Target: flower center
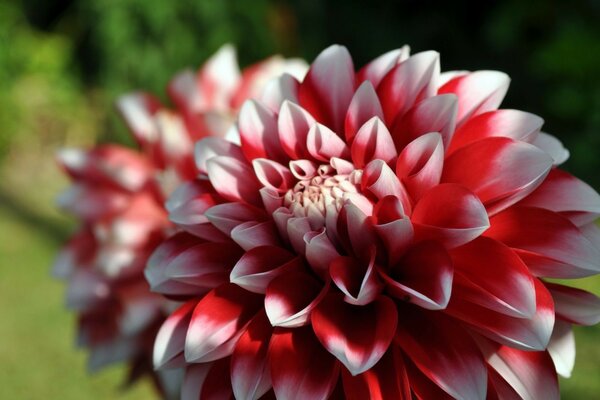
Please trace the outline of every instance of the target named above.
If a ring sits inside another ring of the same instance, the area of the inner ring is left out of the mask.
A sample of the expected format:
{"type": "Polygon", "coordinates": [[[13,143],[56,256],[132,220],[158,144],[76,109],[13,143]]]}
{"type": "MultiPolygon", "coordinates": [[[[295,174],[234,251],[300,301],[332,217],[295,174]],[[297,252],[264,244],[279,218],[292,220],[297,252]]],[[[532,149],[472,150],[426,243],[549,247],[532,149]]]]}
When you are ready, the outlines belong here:
{"type": "Polygon", "coordinates": [[[360,196],[360,179],[362,175],[362,170],[355,170],[347,174],[338,174],[336,170],[328,165],[321,165],[313,176],[308,176],[304,179],[300,179],[293,188],[288,190],[284,196],[283,205],[288,208],[297,217],[308,217],[311,221],[311,226],[316,229],[325,225],[325,218],[328,213],[337,213],[346,202],[356,196],[360,196]]]}

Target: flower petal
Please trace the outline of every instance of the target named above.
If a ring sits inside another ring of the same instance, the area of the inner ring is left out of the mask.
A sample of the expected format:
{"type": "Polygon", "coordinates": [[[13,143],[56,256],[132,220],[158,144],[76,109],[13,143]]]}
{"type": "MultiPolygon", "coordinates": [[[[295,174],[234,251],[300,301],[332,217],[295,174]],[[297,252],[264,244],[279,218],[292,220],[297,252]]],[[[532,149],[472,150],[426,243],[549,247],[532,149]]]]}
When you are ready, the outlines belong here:
{"type": "Polygon", "coordinates": [[[296,104],[286,101],[282,105],[278,117],[278,131],[279,137],[283,150],[293,159],[311,158],[306,144],[309,130],[316,122],[314,118],[305,110],[296,104]]]}
{"type": "Polygon", "coordinates": [[[545,120],[536,115],[518,110],[503,109],[501,110],[495,110],[482,113],[468,120],[456,131],[448,149],[448,155],[456,150],[469,144],[482,139],[492,137],[505,137],[520,141],[531,142],[537,137],[545,120]]]}
{"type": "Polygon", "coordinates": [[[579,226],[592,222],[600,216],[600,195],[592,187],[568,173],[558,169],[552,169],[542,184],[534,191],[520,202],[519,205],[532,206],[547,209],[559,213],[568,218],[575,224],[579,226]]]}
{"type": "Polygon", "coordinates": [[[259,190],[261,186],[259,182],[255,177],[251,166],[234,158],[226,156],[218,156],[210,158],[207,162],[207,171],[209,180],[217,192],[226,199],[232,201],[240,201],[255,205],[261,205],[261,200],[259,190]]]}
{"type": "Polygon", "coordinates": [[[591,326],[600,322],[600,298],[593,294],[583,290],[562,285],[546,282],[545,284],[552,296],[555,304],[555,309],[557,318],[573,324],[591,326]]]}
{"type": "Polygon", "coordinates": [[[381,276],[387,286],[387,291],[394,297],[417,305],[423,308],[434,310],[444,309],[447,305],[451,296],[454,269],[449,254],[438,242],[426,241],[418,244],[410,249],[397,264],[393,266],[387,273],[380,269],[381,276]]]}
{"type": "Polygon", "coordinates": [[[354,68],[351,56],[345,47],[337,45],[332,45],[320,53],[313,62],[306,76],[299,89],[299,94],[300,105],[305,109],[319,122],[336,132],[343,133],[344,119],[354,92],[355,78],[354,68]]]}
{"type": "Polygon", "coordinates": [[[399,318],[404,319],[398,325],[395,341],[417,366],[421,372],[446,392],[455,398],[468,399],[485,399],[487,384],[487,373],[483,359],[475,344],[461,327],[442,315],[435,313],[429,313],[410,307],[404,307],[399,310],[399,318]]]}
{"type": "Polygon", "coordinates": [[[277,117],[275,113],[255,100],[247,100],[241,108],[238,118],[238,128],[242,145],[241,147],[244,154],[249,161],[259,158],[266,158],[278,161],[285,162],[287,158],[282,148],[279,140],[277,122],[277,117]]]}
{"type": "Polygon", "coordinates": [[[156,336],[153,352],[153,365],[155,369],[165,368],[180,367],[185,366],[185,361],[183,355],[186,335],[188,326],[192,317],[192,313],[197,303],[197,300],[191,300],[184,304],[172,313],[163,323],[156,336]]]}
{"type": "Polygon", "coordinates": [[[531,318],[535,313],[536,305],[534,279],[527,267],[521,260],[510,248],[495,240],[485,237],[480,237],[469,243],[452,250],[451,254],[455,270],[455,295],[474,303],[500,313],[519,318],[531,318]],[[482,268],[482,260],[485,260],[485,268],[482,268]]]}
{"type": "Polygon", "coordinates": [[[402,48],[396,49],[383,54],[384,55],[379,56],[360,69],[356,76],[356,80],[359,84],[368,79],[374,87],[377,87],[383,78],[393,67],[409,58],[410,54],[410,49],[408,45],[404,45],[402,48]]]}
{"type": "Polygon", "coordinates": [[[396,174],[401,180],[413,200],[417,201],[430,189],[439,183],[442,175],[444,158],[444,150],[442,136],[436,132],[433,132],[423,135],[412,141],[403,149],[398,158],[396,165],[396,174]]]}
{"type": "Polygon", "coordinates": [[[596,248],[584,234],[566,218],[554,212],[538,208],[514,206],[491,218],[491,227],[484,235],[502,242],[515,250],[535,275],[556,278],[575,278],[593,275],[600,273],[600,249],[596,248]]]}
{"type": "Polygon", "coordinates": [[[207,171],[207,161],[213,157],[220,156],[228,156],[243,161],[244,157],[242,150],[238,145],[222,138],[216,137],[206,137],[197,142],[194,148],[194,157],[196,165],[199,171],[206,173],[207,171]]]}
{"type": "Polygon", "coordinates": [[[328,236],[326,228],[323,228],[319,231],[313,231],[307,232],[304,236],[304,240],[306,244],[306,258],[313,269],[321,278],[326,278],[329,273],[329,268],[332,261],[340,255],[328,236]]]}
{"type": "Polygon", "coordinates": [[[188,362],[203,362],[215,360],[231,354],[238,339],[244,332],[248,323],[262,306],[262,297],[247,291],[233,284],[227,283],[209,292],[198,304],[194,310],[185,343],[185,357],[188,362]]]}
{"type": "Polygon", "coordinates": [[[352,159],[356,168],[362,168],[371,161],[377,159],[382,160],[387,163],[391,162],[397,155],[395,147],[389,131],[380,118],[375,116],[362,125],[356,134],[352,143],[351,150],[352,159]]]}
{"type": "Polygon", "coordinates": [[[309,328],[300,328],[298,329],[276,329],[272,337],[269,349],[270,366],[274,392],[277,398],[291,400],[309,399],[320,400],[327,400],[334,389],[339,378],[339,365],[335,359],[323,349],[309,328]]]}
{"type": "Polygon", "coordinates": [[[298,103],[298,89],[300,84],[295,77],[287,73],[283,73],[282,75],[267,82],[260,97],[261,102],[274,112],[279,113],[282,106],[286,101],[294,103],[298,103]]]}
{"type": "Polygon", "coordinates": [[[564,146],[561,141],[557,138],[544,132],[540,132],[538,136],[532,142],[532,144],[539,148],[552,157],[554,165],[558,165],[562,164],[568,160],[570,153],[564,146]]]}
{"type": "Polygon", "coordinates": [[[386,352],[393,338],[397,324],[397,311],[394,302],[386,296],[382,296],[365,306],[355,306],[344,302],[341,295],[333,294],[324,299],[313,312],[311,318],[313,328],[317,337],[326,349],[343,363],[353,376],[365,372],[375,365],[386,352]]]}
{"type": "Polygon", "coordinates": [[[256,176],[261,183],[266,187],[274,190],[280,193],[284,193],[294,185],[294,177],[288,168],[274,161],[262,158],[255,158],[252,163],[256,176]]]}
{"type": "Polygon", "coordinates": [[[273,331],[273,329],[263,311],[253,319],[245,333],[242,335],[237,343],[231,358],[231,384],[233,389],[233,393],[236,399],[251,400],[258,399],[266,393],[271,387],[270,367],[267,357],[270,339],[273,331]]]}
{"type": "Polygon", "coordinates": [[[476,195],[463,187],[455,184],[440,184],[426,193],[415,206],[411,219],[415,232],[416,240],[437,240],[449,248],[456,247],[469,242],[479,236],[489,228],[489,222],[485,208],[476,195]]]}
{"type": "Polygon", "coordinates": [[[459,127],[470,118],[487,111],[493,110],[497,109],[506,94],[511,79],[504,73],[496,71],[476,71],[466,75],[460,76],[450,80],[438,90],[438,94],[453,93],[457,95],[459,100],[458,108],[457,125],[459,127]]]}
{"type": "Polygon", "coordinates": [[[379,278],[375,269],[375,253],[373,250],[369,264],[361,263],[351,257],[340,256],[331,262],[329,270],[333,281],[345,296],[344,299],[348,303],[356,305],[365,305],[375,300],[381,292],[383,286],[379,278]]]}
{"type": "Polygon", "coordinates": [[[561,321],[556,321],[554,328],[548,347],[548,351],[554,363],[555,368],[558,374],[564,377],[568,378],[570,377],[574,366],[576,349],[575,348],[575,339],[571,325],[561,321]]]}
{"type": "Polygon", "coordinates": [[[225,234],[230,235],[232,230],[237,226],[243,223],[253,221],[264,221],[267,217],[262,210],[244,203],[231,202],[233,203],[225,203],[214,206],[207,210],[205,214],[207,218],[214,226],[225,234]]]}
{"type": "Polygon", "coordinates": [[[440,72],[439,53],[432,51],[427,51],[413,55],[405,61],[392,68],[381,81],[377,88],[377,92],[382,104],[383,109],[386,122],[391,125],[397,116],[403,114],[421,100],[428,98],[434,95],[437,88],[437,81],[440,72]]]}
{"type": "Polygon", "coordinates": [[[364,81],[359,87],[353,97],[347,112],[345,122],[345,137],[347,143],[352,143],[356,134],[365,123],[373,117],[378,117],[383,120],[383,111],[373,85],[368,81],[364,81]]]}
{"type": "Polygon", "coordinates": [[[552,161],[549,156],[534,146],[523,142],[518,142],[507,138],[495,137],[480,140],[458,150],[446,159],[442,178],[442,182],[449,182],[461,184],[475,193],[481,199],[491,216],[524,198],[538,187],[543,181],[552,167],[552,161]]]}
{"type": "Polygon", "coordinates": [[[259,221],[249,221],[236,226],[230,233],[231,238],[242,248],[247,251],[259,246],[280,246],[281,244],[275,223],[272,221],[257,222],[259,221]]]}
{"type": "Polygon", "coordinates": [[[320,161],[328,163],[330,159],[334,157],[348,159],[350,155],[350,151],[342,139],[334,132],[326,126],[317,123],[310,128],[307,137],[307,149],[311,156],[320,161]]]}

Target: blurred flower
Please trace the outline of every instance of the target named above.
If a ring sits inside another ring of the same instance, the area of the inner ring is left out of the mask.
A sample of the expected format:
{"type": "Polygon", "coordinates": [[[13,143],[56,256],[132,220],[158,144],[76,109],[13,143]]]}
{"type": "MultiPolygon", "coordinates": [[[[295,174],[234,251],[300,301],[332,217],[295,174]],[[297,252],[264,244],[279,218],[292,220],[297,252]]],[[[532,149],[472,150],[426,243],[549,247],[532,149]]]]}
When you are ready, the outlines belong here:
{"type": "Polygon", "coordinates": [[[149,372],[165,396],[170,397],[179,390],[175,374],[153,374],[151,352],[156,333],[165,317],[174,306],[159,295],[151,293],[143,275],[143,270],[150,254],[159,243],[175,231],[163,206],[164,200],[178,183],[196,175],[193,158],[193,142],[205,136],[224,136],[239,108],[239,104],[248,97],[255,95],[268,80],[284,71],[292,72],[301,77],[306,67],[303,62],[273,57],[239,72],[234,49],[230,46],[225,46],[195,74],[189,71],[179,74],[169,83],[168,92],[176,108],[168,109],[149,94],[139,93],[124,96],[118,102],[118,107],[140,147],[136,150],[114,145],[100,145],[90,150],[64,149],[57,158],[74,184],[59,197],[59,205],[81,221],[80,228],[59,254],[54,269],[56,275],[68,281],[67,306],[78,315],[79,328],[78,343],[91,350],[90,368],[94,370],[110,363],[125,361],[131,366],[130,381],[149,372]]]}
{"type": "Polygon", "coordinates": [[[600,196],[583,182],[556,167],[569,156],[558,140],[540,131],[544,120],[523,111],[498,109],[509,87],[508,75],[493,71],[440,73],[439,54],[430,50],[409,57],[407,47],[384,54],[356,72],[347,49],[332,45],[318,56],[301,82],[286,74],[268,86],[260,97],[243,103],[237,124],[240,146],[214,136],[199,141],[195,157],[200,176],[180,186],[166,203],[171,219],[183,230],[160,245],[148,262],[146,276],[153,290],[185,303],[164,322],[154,346],[154,366],[162,369],[186,367],[182,392],[185,399],[224,398],[255,399],[267,394],[284,399],[365,398],[548,398],[559,397],[557,373],[569,376],[575,356],[571,324],[594,324],[600,320],[600,299],[586,292],[543,280],[547,278],[579,278],[600,273],[600,233],[593,223],[600,213],[600,196]]]}

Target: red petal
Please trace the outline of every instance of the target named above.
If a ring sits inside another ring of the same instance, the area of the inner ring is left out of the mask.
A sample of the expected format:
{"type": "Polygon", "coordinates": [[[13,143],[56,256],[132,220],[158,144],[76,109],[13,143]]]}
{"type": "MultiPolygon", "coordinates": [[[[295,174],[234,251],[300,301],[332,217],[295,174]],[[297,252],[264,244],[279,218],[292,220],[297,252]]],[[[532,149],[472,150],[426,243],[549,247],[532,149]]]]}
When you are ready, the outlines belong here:
{"type": "Polygon", "coordinates": [[[392,399],[405,400],[411,400],[410,386],[402,355],[396,346],[392,346],[374,367],[361,374],[353,377],[346,369],[342,369],[342,374],[345,398],[349,400],[361,400],[365,399],[378,400],[392,399]]]}
{"type": "Polygon", "coordinates": [[[444,149],[441,135],[437,131],[422,135],[407,145],[399,155],[396,165],[396,174],[401,180],[413,200],[417,201],[430,189],[439,183],[442,175],[444,158],[444,149]]]}
{"type": "Polygon", "coordinates": [[[455,269],[455,295],[474,303],[503,314],[519,318],[530,318],[535,314],[536,304],[535,296],[534,279],[527,267],[511,249],[501,243],[486,237],[480,237],[467,244],[451,251],[451,255],[455,269]],[[486,268],[481,268],[484,263],[486,268]]]}
{"type": "Polygon", "coordinates": [[[382,160],[377,159],[370,162],[363,170],[363,174],[361,180],[361,186],[363,194],[370,194],[374,196],[378,199],[382,199],[387,196],[392,196],[400,199],[404,209],[409,213],[411,209],[411,200],[405,188],[389,166],[382,160]]]}
{"type": "Polygon", "coordinates": [[[249,221],[236,226],[230,233],[232,239],[241,247],[246,251],[259,246],[280,246],[281,244],[277,230],[274,221],[268,221],[261,222],[253,221],[249,221]]]}
{"type": "Polygon", "coordinates": [[[441,184],[428,191],[415,206],[411,219],[415,230],[416,240],[426,240],[431,239],[439,241],[447,247],[456,247],[469,242],[483,233],[489,226],[489,221],[485,208],[476,195],[463,187],[455,184],[441,184]]]}
{"type": "Polygon", "coordinates": [[[542,350],[546,348],[551,335],[555,319],[553,302],[549,292],[537,278],[535,282],[536,290],[536,314],[530,318],[518,318],[510,317],[465,301],[456,296],[452,297],[447,309],[447,313],[466,322],[473,329],[499,343],[525,350],[542,350]]]}
{"type": "Polygon", "coordinates": [[[391,124],[398,115],[402,115],[420,100],[434,96],[440,69],[439,58],[439,53],[432,51],[417,53],[391,69],[383,79],[377,88],[377,92],[381,101],[386,121],[391,124]]]}
{"type": "Polygon", "coordinates": [[[276,329],[271,340],[269,351],[271,374],[274,391],[277,398],[290,400],[299,399],[328,399],[338,381],[339,371],[339,365],[333,356],[325,351],[315,337],[310,328],[300,328],[298,329],[276,329]]]}
{"type": "Polygon", "coordinates": [[[157,334],[154,344],[153,355],[153,365],[155,369],[165,368],[180,367],[185,366],[185,361],[183,356],[186,334],[193,312],[198,300],[190,300],[175,311],[165,320],[157,334]]]}
{"type": "Polygon", "coordinates": [[[459,126],[470,118],[487,111],[493,110],[497,109],[504,97],[508,89],[510,79],[506,74],[496,71],[476,71],[450,80],[438,90],[438,94],[453,93],[457,95],[459,100],[457,124],[459,126]]]}
{"type": "Polygon", "coordinates": [[[253,221],[263,221],[267,218],[262,210],[247,204],[233,202],[235,203],[226,203],[217,205],[206,211],[205,215],[210,222],[221,231],[230,236],[232,230],[237,226],[243,223],[253,221]]]}
{"type": "Polygon", "coordinates": [[[306,76],[299,89],[299,95],[300,105],[304,108],[319,122],[339,133],[343,133],[344,118],[354,92],[355,84],[354,66],[348,50],[344,46],[334,45],[322,51],[312,64],[306,76]]]}
{"type": "Polygon", "coordinates": [[[313,231],[309,232],[304,235],[304,240],[306,244],[306,258],[313,269],[321,278],[325,278],[328,276],[330,263],[339,256],[339,253],[327,235],[326,227],[319,231],[313,231]]]}
{"type": "Polygon", "coordinates": [[[562,285],[545,282],[545,284],[552,296],[555,304],[555,310],[557,318],[574,324],[591,326],[600,322],[600,298],[593,294],[583,290],[562,285]]]}
{"type": "Polygon", "coordinates": [[[452,291],[453,267],[450,257],[444,248],[438,242],[425,241],[411,248],[404,256],[397,265],[393,266],[388,273],[380,270],[382,277],[387,285],[387,290],[395,297],[416,304],[423,308],[435,310],[444,309],[447,305],[452,291]]]}
{"type": "Polygon", "coordinates": [[[261,200],[259,192],[261,186],[259,182],[255,177],[251,166],[234,158],[225,156],[219,156],[211,158],[207,162],[207,166],[208,176],[212,185],[219,194],[230,201],[240,201],[255,205],[261,205],[261,200]]]}
{"type": "Polygon", "coordinates": [[[265,299],[265,309],[270,321],[273,326],[290,327],[297,327],[307,324],[312,311],[322,299],[327,292],[329,287],[328,283],[324,285],[312,276],[307,273],[296,270],[279,276],[272,281],[267,288],[265,299]]]}
{"type": "Polygon", "coordinates": [[[371,161],[377,159],[382,160],[387,163],[391,162],[397,155],[397,153],[390,133],[382,120],[377,117],[373,117],[363,124],[357,132],[351,147],[351,151],[352,159],[356,168],[362,168],[371,161]]]}
{"type": "Polygon", "coordinates": [[[306,144],[309,130],[316,122],[312,116],[305,110],[296,104],[286,101],[282,105],[278,117],[278,129],[279,139],[284,150],[291,158],[296,160],[310,157],[306,144]]]}
{"type": "Polygon", "coordinates": [[[374,225],[374,229],[383,242],[387,252],[388,265],[393,265],[398,263],[403,254],[413,242],[414,231],[411,222],[404,213],[404,208],[400,200],[393,196],[386,196],[377,203],[373,213],[377,221],[374,225]]]}
{"type": "Polygon", "coordinates": [[[207,400],[234,400],[230,376],[230,358],[225,358],[213,362],[211,367],[207,374],[202,386],[200,395],[198,399],[207,400]]]}
{"type": "Polygon", "coordinates": [[[307,136],[307,148],[311,156],[320,161],[328,163],[332,157],[348,159],[350,154],[350,151],[343,140],[333,131],[328,128],[327,126],[319,124],[315,124],[310,129],[307,136]]]}
{"type": "Polygon", "coordinates": [[[291,253],[280,247],[268,246],[259,246],[251,249],[244,254],[234,266],[230,276],[231,282],[251,292],[264,294],[270,282],[278,276],[300,266],[301,264],[300,260],[291,253]]]}
{"type": "Polygon", "coordinates": [[[561,214],[568,218],[575,224],[579,226],[592,222],[600,216],[600,195],[589,185],[566,172],[556,169],[552,169],[542,184],[528,196],[518,204],[523,205],[537,207],[547,209],[561,214]]]}
{"type": "Polygon", "coordinates": [[[600,270],[600,249],[596,248],[584,234],[566,218],[553,212],[533,207],[513,207],[495,216],[490,220],[491,226],[485,235],[500,241],[516,250],[534,274],[539,276],[559,278],[576,278],[598,274],[600,270]]]}
{"type": "Polygon", "coordinates": [[[359,84],[368,79],[374,87],[377,87],[385,75],[397,64],[408,59],[410,51],[409,46],[405,45],[401,48],[390,51],[376,58],[360,69],[356,76],[356,82],[359,84]]]}
{"type": "Polygon", "coordinates": [[[234,395],[236,399],[257,399],[264,395],[271,387],[271,377],[269,365],[267,357],[269,344],[273,330],[264,312],[261,312],[253,319],[245,333],[242,335],[237,343],[231,359],[231,383],[234,395]]]}
{"type": "Polygon", "coordinates": [[[333,281],[344,294],[344,300],[350,304],[359,305],[365,305],[375,300],[380,293],[383,286],[377,275],[374,264],[375,260],[375,252],[372,252],[370,263],[362,263],[351,257],[338,257],[331,262],[329,270],[333,281]]]}
{"type": "Polygon", "coordinates": [[[287,158],[281,146],[278,134],[277,117],[275,113],[266,107],[254,100],[248,100],[241,108],[238,119],[238,128],[240,135],[242,151],[248,160],[250,161],[256,158],[266,158],[284,162],[287,158]]]}
{"type": "Polygon", "coordinates": [[[378,98],[373,85],[369,82],[365,81],[360,86],[355,93],[349,106],[345,121],[345,135],[347,143],[352,143],[356,134],[365,123],[373,117],[378,117],[383,120],[383,112],[378,98]]]}
{"type": "Polygon", "coordinates": [[[487,383],[487,373],[484,361],[476,345],[465,331],[449,319],[437,313],[428,313],[414,308],[404,307],[399,310],[399,316],[402,320],[398,325],[395,341],[421,371],[426,376],[450,395],[457,398],[474,399],[480,399],[485,398],[487,383]]]}
{"type": "Polygon", "coordinates": [[[274,190],[280,193],[284,193],[294,185],[294,177],[288,168],[274,161],[262,158],[255,158],[252,163],[256,176],[261,183],[266,187],[274,190]]]}
{"type": "Polygon", "coordinates": [[[486,112],[468,120],[456,132],[452,140],[448,149],[449,154],[462,147],[471,143],[485,138],[498,136],[526,142],[531,142],[538,134],[544,122],[544,120],[536,115],[518,110],[507,110],[503,109],[486,112]]]}
{"type": "Polygon", "coordinates": [[[196,165],[199,171],[206,173],[207,171],[207,166],[206,164],[209,159],[216,156],[228,156],[243,161],[244,157],[242,150],[238,145],[222,138],[218,137],[206,137],[197,142],[194,149],[194,156],[196,165]]]}
{"type": "Polygon", "coordinates": [[[185,357],[188,362],[203,362],[215,360],[231,354],[238,339],[243,333],[248,323],[262,306],[262,297],[247,291],[233,284],[225,284],[211,291],[199,302],[194,311],[186,339],[185,348],[185,357]]]}
{"type": "Polygon", "coordinates": [[[260,98],[262,102],[274,112],[279,113],[281,108],[286,101],[286,100],[292,103],[298,103],[298,89],[300,84],[295,77],[287,73],[283,73],[282,75],[266,83],[260,98]]]}
{"type": "Polygon", "coordinates": [[[456,96],[451,94],[439,95],[428,98],[418,103],[399,118],[394,121],[391,130],[393,139],[397,149],[402,149],[410,142],[427,133],[434,132],[438,132],[441,136],[444,147],[447,148],[453,136],[455,130],[458,101],[456,96]]]}
{"type": "Polygon", "coordinates": [[[552,167],[552,159],[546,154],[532,145],[506,138],[495,137],[480,140],[458,150],[446,159],[442,178],[442,182],[449,182],[461,184],[475,193],[486,206],[490,214],[497,213],[522,199],[535,190],[543,181],[552,167]]]}
{"type": "Polygon", "coordinates": [[[313,312],[311,318],[313,328],[317,337],[326,349],[341,361],[351,373],[355,375],[365,372],[376,364],[386,352],[393,338],[397,323],[397,311],[394,303],[390,298],[383,296],[365,306],[355,306],[344,302],[341,295],[333,294],[326,297],[313,312]]]}

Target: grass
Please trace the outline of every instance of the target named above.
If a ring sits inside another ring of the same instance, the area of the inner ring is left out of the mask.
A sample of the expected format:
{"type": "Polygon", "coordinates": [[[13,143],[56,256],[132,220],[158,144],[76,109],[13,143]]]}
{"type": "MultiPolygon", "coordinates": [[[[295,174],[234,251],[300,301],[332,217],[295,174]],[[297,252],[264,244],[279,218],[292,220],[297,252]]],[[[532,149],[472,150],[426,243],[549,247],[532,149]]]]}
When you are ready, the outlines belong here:
{"type": "MultiPolygon", "coordinates": [[[[50,265],[61,240],[58,233],[42,229],[35,220],[28,220],[16,215],[13,209],[9,209],[4,201],[0,203],[0,309],[1,320],[0,325],[0,399],[113,399],[120,400],[155,399],[149,382],[141,382],[126,392],[119,388],[126,372],[120,367],[113,367],[93,375],[86,372],[86,357],[85,352],[74,348],[74,318],[63,306],[64,286],[50,277],[50,265]]],[[[600,326],[576,329],[578,355],[572,379],[561,379],[561,390],[564,399],[598,398],[600,394],[600,326]]],[[[579,281],[578,285],[596,293],[600,293],[600,277],[579,281]]]]}

